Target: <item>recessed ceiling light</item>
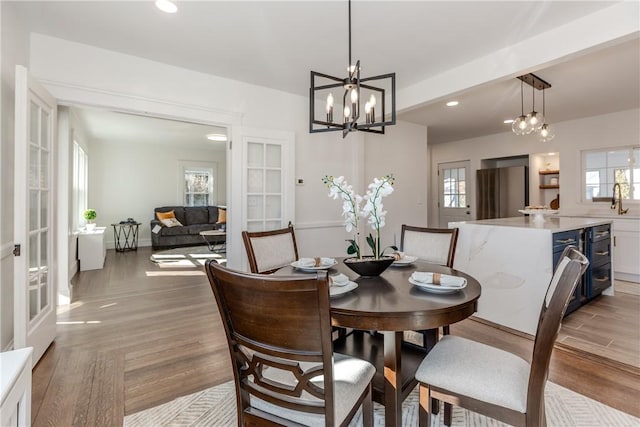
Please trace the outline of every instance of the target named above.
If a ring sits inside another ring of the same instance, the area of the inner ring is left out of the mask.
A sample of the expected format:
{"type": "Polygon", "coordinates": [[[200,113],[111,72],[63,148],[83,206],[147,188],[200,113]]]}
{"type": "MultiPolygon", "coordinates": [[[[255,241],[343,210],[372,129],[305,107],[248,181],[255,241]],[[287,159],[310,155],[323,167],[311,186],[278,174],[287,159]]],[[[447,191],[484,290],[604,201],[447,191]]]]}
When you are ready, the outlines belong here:
{"type": "Polygon", "coordinates": [[[175,2],[171,0],[156,0],[155,4],[157,8],[158,8],[162,11],[168,13],[176,13],[177,11],[177,6],[175,2]]]}
{"type": "Polygon", "coordinates": [[[554,156],[557,154],[553,152],[551,152],[547,154],[549,155],[547,156],[554,156]]]}
{"type": "Polygon", "coordinates": [[[212,141],[227,141],[227,136],[224,134],[216,133],[212,133],[214,134],[210,134],[206,135],[207,139],[211,140],[212,141]]]}
{"type": "Polygon", "coordinates": [[[450,101],[446,103],[446,106],[451,107],[456,106],[460,103],[457,101],[450,101]]]}
{"type": "Polygon", "coordinates": [[[513,123],[514,120],[512,119],[507,119],[502,122],[505,124],[509,124],[513,123]]]}

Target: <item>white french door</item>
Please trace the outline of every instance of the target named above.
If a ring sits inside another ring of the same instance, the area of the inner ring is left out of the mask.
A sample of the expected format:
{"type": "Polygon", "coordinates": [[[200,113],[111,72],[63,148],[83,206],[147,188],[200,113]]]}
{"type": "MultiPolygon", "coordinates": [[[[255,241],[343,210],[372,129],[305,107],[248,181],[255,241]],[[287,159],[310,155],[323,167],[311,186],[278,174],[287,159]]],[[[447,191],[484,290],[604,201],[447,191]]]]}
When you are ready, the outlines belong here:
{"type": "Polygon", "coordinates": [[[242,133],[242,194],[241,198],[242,212],[242,230],[257,231],[271,230],[286,227],[289,221],[295,223],[295,191],[294,170],[295,166],[294,147],[294,134],[290,132],[243,128],[242,133]]]}
{"type": "Polygon", "coordinates": [[[470,161],[462,161],[460,162],[443,163],[438,165],[439,223],[440,227],[447,228],[449,222],[461,221],[465,221],[473,219],[471,213],[471,188],[468,186],[469,180],[470,161]]]}
{"type": "Polygon", "coordinates": [[[14,240],[16,247],[14,262],[14,348],[34,347],[33,360],[34,366],[54,339],[56,331],[56,297],[57,292],[54,250],[56,237],[54,222],[54,154],[56,127],[56,100],[29,75],[26,67],[16,66],[15,121],[15,151],[14,240]]]}

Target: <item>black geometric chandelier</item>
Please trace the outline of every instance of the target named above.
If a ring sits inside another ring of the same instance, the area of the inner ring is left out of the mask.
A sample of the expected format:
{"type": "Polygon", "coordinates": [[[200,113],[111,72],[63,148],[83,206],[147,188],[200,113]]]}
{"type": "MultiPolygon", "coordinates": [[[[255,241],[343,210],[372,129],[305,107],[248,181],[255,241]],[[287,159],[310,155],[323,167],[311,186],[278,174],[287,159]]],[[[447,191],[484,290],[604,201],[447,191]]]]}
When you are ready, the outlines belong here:
{"type": "Polygon", "coordinates": [[[310,114],[309,127],[310,133],[337,131],[343,131],[343,139],[351,131],[361,131],[385,134],[385,126],[396,125],[395,80],[395,73],[391,73],[367,78],[360,78],[360,60],[353,64],[351,54],[351,0],[348,5],[349,37],[347,78],[334,77],[326,74],[311,71],[310,104],[310,114]],[[334,92],[338,95],[342,91],[342,105],[334,97],[334,92]],[[364,101],[364,108],[360,107],[364,101]]]}

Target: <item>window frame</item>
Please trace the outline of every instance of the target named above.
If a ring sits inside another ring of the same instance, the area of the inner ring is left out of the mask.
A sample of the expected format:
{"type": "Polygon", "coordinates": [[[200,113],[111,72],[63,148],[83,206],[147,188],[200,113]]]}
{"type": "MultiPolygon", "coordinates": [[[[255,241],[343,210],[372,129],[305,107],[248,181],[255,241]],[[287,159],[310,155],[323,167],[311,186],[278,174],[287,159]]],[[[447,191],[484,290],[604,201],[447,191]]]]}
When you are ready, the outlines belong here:
{"type": "MultiPolygon", "coordinates": [[[[614,152],[618,152],[627,151],[627,156],[630,160],[624,170],[629,170],[629,176],[630,194],[633,194],[634,177],[639,186],[640,184],[640,165],[634,165],[634,152],[640,153],[640,145],[627,145],[616,147],[609,147],[605,149],[594,149],[581,151],[581,168],[580,172],[581,192],[581,202],[591,204],[593,199],[587,197],[587,189],[589,185],[587,182],[587,174],[590,170],[587,167],[587,158],[588,154],[601,153],[608,155],[614,152]],[[634,176],[634,170],[638,171],[638,176],[634,176]]],[[[639,198],[623,198],[624,203],[640,204],[640,188],[635,190],[639,198]]],[[[612,191],[615,180],[614,176],[614,181],[608,186],[612,188],[605,187],[607,191],[603,194],[599,194],[597,197],[601,197],[608,198],[613,197],[612,191]]],[[[620,169],[620,165],[610,166],[607,164],[604,169],[613,171],[620,169]]]]}
{"type": "MultiPolygon", "coordinates": [[[[217,206],[218,200],[218,192],[217,188],[218,184],[218,170],[216,162],[178,161],[178,196],[179,204],[185,206],[196,206],[187,204],[187,194],[193,194],[186,191],[185,184],[186,174],[196,172],[207,173],[211,178],[209,183],[208,202],[205,206],[217,206]]],[[[197,195],[201,193],[193,193],[197,195]]]]}
{"type": "Polygon", "coordinates": [[[86,221],[83,215],[84,211],[88,208],[88,194],[89,156],[80,143],[74,139],[73,144],[73,167],[72,178],[73,218],[73,229],[77,230],[86,225],[86,221]]]}

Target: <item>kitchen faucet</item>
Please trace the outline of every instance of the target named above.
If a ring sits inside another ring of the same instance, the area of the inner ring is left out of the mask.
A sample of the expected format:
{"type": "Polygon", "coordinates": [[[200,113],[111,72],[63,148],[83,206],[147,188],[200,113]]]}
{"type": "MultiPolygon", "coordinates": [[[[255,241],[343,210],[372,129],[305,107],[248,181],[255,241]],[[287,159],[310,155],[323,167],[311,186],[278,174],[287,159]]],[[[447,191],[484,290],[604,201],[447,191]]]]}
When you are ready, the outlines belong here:
{"type": "Polygon", "coordinates": [[[623,210],[622,207],[622,197],[620,185],[619,183],[615,183],[613,187],[613,192],[611,208],[612,209],[618,208],[618,215],[622,215],[627,213],[628,212],[628,208],[623,210]],[[616,200],[616,187],[617,189],[618,193],[618,197],[616,200]]]}

